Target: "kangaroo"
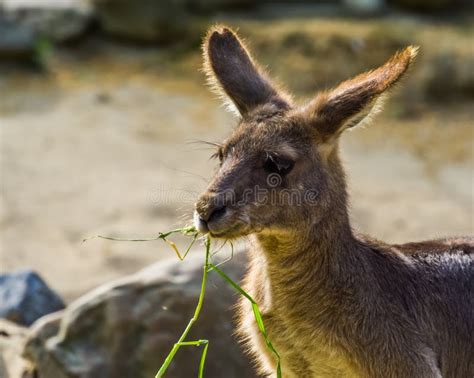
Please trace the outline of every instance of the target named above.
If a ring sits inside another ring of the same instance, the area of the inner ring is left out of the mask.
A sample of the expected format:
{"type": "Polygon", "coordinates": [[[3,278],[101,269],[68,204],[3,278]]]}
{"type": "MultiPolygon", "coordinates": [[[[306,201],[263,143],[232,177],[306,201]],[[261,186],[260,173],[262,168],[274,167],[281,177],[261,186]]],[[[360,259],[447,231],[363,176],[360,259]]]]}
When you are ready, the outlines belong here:
{"type": "MultiPolygon", "coordinates": [[[[194,220],[197,228],[215,238],[231,239],[245,236],[248,240],[249,268],[243,286],[259,303],[268,335],[281,357],[282,377],[452,377],[474,377],[474,238],[462,237],[393,245],[358,234],[352,230],[348,214],[348,198],[344,174],[338,151],[339,136],[346,130],[362,124],[377,111],[385,95],[405,74],[417,54],[417,47],[410,46],[392,56],[385,64],[319,94],[304,106],[295,105],[291,97],[271,82],[265,73],[254,61],[245,46],[231,29],[219,25],[210,29],[203,44],[204,67],[212,86],[229,101],[240,116],[238,125],[216,153],[221,163],[205,193],[200,196],[195,206],[194,220]]],[[[238,330],[255,359],[260,375],[275,376],[276,361],[260,335],[249,304],[243,299],[238,306],[238,330]]]]}

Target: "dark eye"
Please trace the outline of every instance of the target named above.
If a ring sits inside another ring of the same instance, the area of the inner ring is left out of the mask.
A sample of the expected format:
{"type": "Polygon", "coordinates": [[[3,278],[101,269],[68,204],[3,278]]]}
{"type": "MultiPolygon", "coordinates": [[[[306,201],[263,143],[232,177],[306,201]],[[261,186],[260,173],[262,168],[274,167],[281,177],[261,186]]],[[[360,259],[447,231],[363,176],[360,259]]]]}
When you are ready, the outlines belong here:
{"type": "Polygon", "coordinates": [[[276,173],[281,175],[285,175],[289,173],[292,169],[294,165],[294,161],[286,158],[271,155],[267,155],[265,162],[263,166],[264,170],[269,173],[276,173]]]}

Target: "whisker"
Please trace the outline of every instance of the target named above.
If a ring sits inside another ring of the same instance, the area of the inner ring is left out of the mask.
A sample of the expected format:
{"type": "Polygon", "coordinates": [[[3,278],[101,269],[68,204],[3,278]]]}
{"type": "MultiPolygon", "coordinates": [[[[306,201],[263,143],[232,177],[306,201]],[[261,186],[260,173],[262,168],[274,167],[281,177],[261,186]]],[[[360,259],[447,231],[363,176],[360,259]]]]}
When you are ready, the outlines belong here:
{"type": "Polygon", "coordinates": [[[206,182],[206,183],[208,182],[208,178],[206,178],[203,176],[193,172],[184,170],[182,169],[172,167],[164,165],[163,166],[163,167],[172,171],[173,171],[190,175],[191,176],[196,177],[206,182]]]}
{"type": "Polygon", "coordinates": [[[194,144],[211,146],[216,148],[220,148],[224,146],[221,143],[208,141],[197,139],[191,139],[184,142],[187,144],[194,144]]]}

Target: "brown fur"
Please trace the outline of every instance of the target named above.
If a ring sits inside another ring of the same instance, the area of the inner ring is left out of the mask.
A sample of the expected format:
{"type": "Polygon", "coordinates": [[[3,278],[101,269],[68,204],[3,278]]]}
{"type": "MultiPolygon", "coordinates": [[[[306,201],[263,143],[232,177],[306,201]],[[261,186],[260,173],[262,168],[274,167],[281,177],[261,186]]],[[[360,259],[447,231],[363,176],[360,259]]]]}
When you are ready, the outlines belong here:
{"type": "MultiPolygon", "coordinates": [[[[229,238],[249,236],[250,267],[244,283],[246,290],[259,302],[270,339],[281,355],[283,377],[472,377],[474,373],[474,267],[472,255],[473,238],[448,239],[392,246],[354,233],[349,222],[345,178],[338,151],[338,137],[345,129],[359,124],[373,113],[382,96],[403,76],[416,54],[416,48],[410,47],[395,55],[384,65],[320,94],[306,106],[299,107],[273,85],[253,60],[234,32],[222,25],[209,30],[204,46],[205,67],[217,90],[224,92],[236,106],[241,116],[240,122],[218,153],[221,163],[212,182],[196,204],[195,220],[198,228],[214,237],[229,238]],[[255,188],[266,193],[266,201],[260,197],[255,188]]],[[[256,326],[249,304],[243,299],[239,305],[239,331],[255,358],[260,372],[267,375],[275,375],[275,359],[265,346],[256,326]]]]}

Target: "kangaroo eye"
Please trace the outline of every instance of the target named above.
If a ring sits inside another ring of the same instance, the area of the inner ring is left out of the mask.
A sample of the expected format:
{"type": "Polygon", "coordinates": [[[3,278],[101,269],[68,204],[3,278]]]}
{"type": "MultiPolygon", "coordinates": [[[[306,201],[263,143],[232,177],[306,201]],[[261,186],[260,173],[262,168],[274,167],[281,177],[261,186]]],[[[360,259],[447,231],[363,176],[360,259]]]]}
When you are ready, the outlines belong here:
{"type": "Polygon", "coordinates": [[[269,173],[276,173],[281,175],[285,175],[289,173],[292,169],[294,165],[294,161],[285,158],[269,155],[267,155],[265,162],[263,166],[264,170],[269,173]]]}

